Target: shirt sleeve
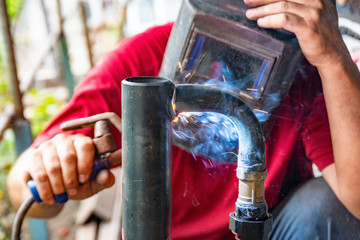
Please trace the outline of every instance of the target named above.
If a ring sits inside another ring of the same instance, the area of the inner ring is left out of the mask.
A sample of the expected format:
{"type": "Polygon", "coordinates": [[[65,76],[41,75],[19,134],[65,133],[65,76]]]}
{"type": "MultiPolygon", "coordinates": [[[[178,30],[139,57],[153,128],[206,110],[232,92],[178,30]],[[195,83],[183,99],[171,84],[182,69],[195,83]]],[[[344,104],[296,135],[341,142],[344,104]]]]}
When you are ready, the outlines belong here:
{"type": "Polygon", "coordinates": [[[315,97],[311,107],[308,113],[304,124],[304,128],[301,134],[302,141],[304,146],[306,156],[322,171],[325,167],[334,162],[332,144],[328,119],[324,97],[322,92],[315,97]]]}
{"type": "MultiPolygon", "coordinates": [[[[79,84],[71,101],[66,105],[62,111],[53,118],[35,140],[31,147],[37,147],[43,142],[53,137],[57,134],[61,132],[60,127],[61,123],[70,120],[89,116],[105,112],[113,112],[121,117],[121,81],[126,78],[137,76],[157,76],[162,60],[173,23],[169,23],[161,26],[154,27],[138,35],[124,39],[113,51],[109,53],[91,70],[86,78],[79,84]]],[[[121,145],[121,134],[113,127],[110,128],[116,142],[118,149],[121,145]]],[[[80,133],[93,137],[93,129],[88,128],[69,132],[69,134],[80,133]]]]}

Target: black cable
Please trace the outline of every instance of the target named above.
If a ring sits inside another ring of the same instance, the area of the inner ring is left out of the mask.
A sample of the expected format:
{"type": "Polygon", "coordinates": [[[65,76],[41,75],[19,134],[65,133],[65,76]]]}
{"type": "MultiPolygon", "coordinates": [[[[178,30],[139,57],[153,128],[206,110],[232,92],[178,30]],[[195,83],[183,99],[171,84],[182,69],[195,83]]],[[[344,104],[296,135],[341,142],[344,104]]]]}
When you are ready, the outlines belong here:
{"type": "Polygon", "coordinates": [[[12,230],[11,240],[20,240],[21,228],[23,221],[27,212],[32,205],[35,201],[33,197],[31,196],[30,196],[23,202],[18,211],[15,217],[13,225],[12,230]]]}

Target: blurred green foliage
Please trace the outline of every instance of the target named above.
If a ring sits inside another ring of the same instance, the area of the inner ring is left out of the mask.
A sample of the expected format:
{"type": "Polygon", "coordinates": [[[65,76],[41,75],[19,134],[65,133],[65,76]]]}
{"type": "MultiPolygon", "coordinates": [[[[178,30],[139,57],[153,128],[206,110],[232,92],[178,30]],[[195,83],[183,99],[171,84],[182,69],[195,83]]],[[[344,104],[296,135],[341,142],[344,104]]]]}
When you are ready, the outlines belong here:
{"type": "Polygon", "coordinates": [[[15,19],[19,14],[22,8],[24,1],[25,0],[6,0],[7,8],[10,19],[15,19]]]}
{"type": "MultiPolygon", "coordinates": [[[[1,142],[0,143],[0,240],[10,239],[12,223],[14,219],[15,213],[9,202],[6,189],[6,181],[7,175],[12,165],[16,161],[15,137],[11,129],[8,129],[5,133],[1,142]]],[[[24,97],[32,104],[26,107],[24,115],[31,120],[31,125],[33,136],[37,136],[44,126],[49,120],[60,108],[65,103],[60,103],[52,93],[33,89],[27,92],[24,97]]],[[[8,80],[6,56],[6,51],[2,33],[0,31],[0,113],[4,110],[5,106],[13,101],[10,82],[8,80]]],[[[15,23],[24,3],[24,0],[6,0],[8,12],[12,25],[15,23]]]]}
{"type": "MultiPolygon", "coordinates": [[[[6,0],[6,2],[8,14],[9,17],[11,22],[15,21],[19,15],[24,4],[24,0],[6,0]]],[[[1,50],[1,46],[0,49],[0,65],[2,64],[3,54],[4,54],[1,50]]],[[[0,44],[2,44],[1,41],[0,44]]]]}
{"type": "MultiPolygon", "coordinates": [[[[16,153],[14,144],[15,142],[13,133],[9,130],[7,130],[4,135],[2,140],[0,144],[0,217],[0,240],[10,239],[11,228],[14,216],[14,212],[9,203],[7,195],[6,186],[6,181],[7,175],[12,163],[16,160],[16,153]]],[[[9,83],[6,79],[7,79],[6,66],[6,58],[4,44],[3,39],[3,35],[0,36],[0,111],[3,111],[5,107],[11,100],[11,93],[9,83]]],[[[23,5],[23,0],[6,0],[7,7],[9,16],[12,21],[18,16],[23,5]]],[[[3,33],[1,30],[1,34],[3,33]]]]}
{"type": "MultiPolygon", "coordinates": [[[[6,65],[6,56],[4,46],[3,37],[0,37],[0,111],[2,111],[5,105],[11,101],[11,96],[9,83],[6,81],[7,77],[6,78],[7,74],[5,70],[7,66],[6,65]]],[[[18,17],[24,3],[24,0],[6,0],[6,3],[9,17],[11,22],[16,21],[14,20],[18,17]]],[[[3,34],[2,32],[1,30],[1,34],[3,34]]]]}
{"type": "Polygon", "coordinates": [[[29,119],[31,119],[31,123],[32,133],[34,137],[36,137],[53,116],[59,111],[62,106],[64,106],[65,102],[60,101],[55,97],[53,93],[47,91],[47,92],[35,89],[30,89],[26,94],[27,98],[31,99],[34,104],[26,108],[25,116],[29,119]]]}

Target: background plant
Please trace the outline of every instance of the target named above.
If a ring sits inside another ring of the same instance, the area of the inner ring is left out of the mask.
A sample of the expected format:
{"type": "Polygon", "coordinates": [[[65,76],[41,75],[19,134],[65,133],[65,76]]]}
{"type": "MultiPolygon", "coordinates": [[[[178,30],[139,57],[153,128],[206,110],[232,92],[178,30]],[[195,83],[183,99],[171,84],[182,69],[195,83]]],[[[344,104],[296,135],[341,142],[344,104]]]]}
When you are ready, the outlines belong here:
{"type": "MultiPolygon", "coordinates": [[[[13,133],[10,129],[6,131],[0,144],[0,240],[10,239],[11,233],[11,228],[15,213],[9,202],[6,189],[6,180],[8,173],[16,159],[15,142],[15,138],[13,133]]],[[[52,94],[36,90],[31,90],[26,93],[25,98],[30,99],[31,106],[26,107],[26,115],[31,117],[32,125],[32,131],[34,138],[41,131],[47,121],[56,113],[63,103],[59,103],[52,94]]],[[[2,112],[7,104],[12,103],[13,101],[10,82],[9,81],[7,69],[8,69],[6,52],[3,35],[3,31],[0,31],[0,102],[0,112],[2,112]]],[[[12,26],[14,26],[24,4],[24,0],[6,0],[8,12],[12,26]]]]}

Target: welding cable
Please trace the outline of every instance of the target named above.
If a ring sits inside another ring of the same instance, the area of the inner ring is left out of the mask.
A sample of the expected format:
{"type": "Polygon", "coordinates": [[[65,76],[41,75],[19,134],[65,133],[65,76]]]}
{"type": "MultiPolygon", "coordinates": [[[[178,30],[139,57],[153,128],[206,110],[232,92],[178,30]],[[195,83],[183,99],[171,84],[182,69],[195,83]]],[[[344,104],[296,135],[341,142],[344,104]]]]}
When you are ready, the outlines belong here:
{"type": "Polygon", "coordinates": [[[12,230],[11,240],[20,240],[21,229],[23,221],[28,211],[32,205],[35,201],[33,197],[34,196],[29,196],[22,204],[19,209],[15,217],[13,225],[12,230]]]}

